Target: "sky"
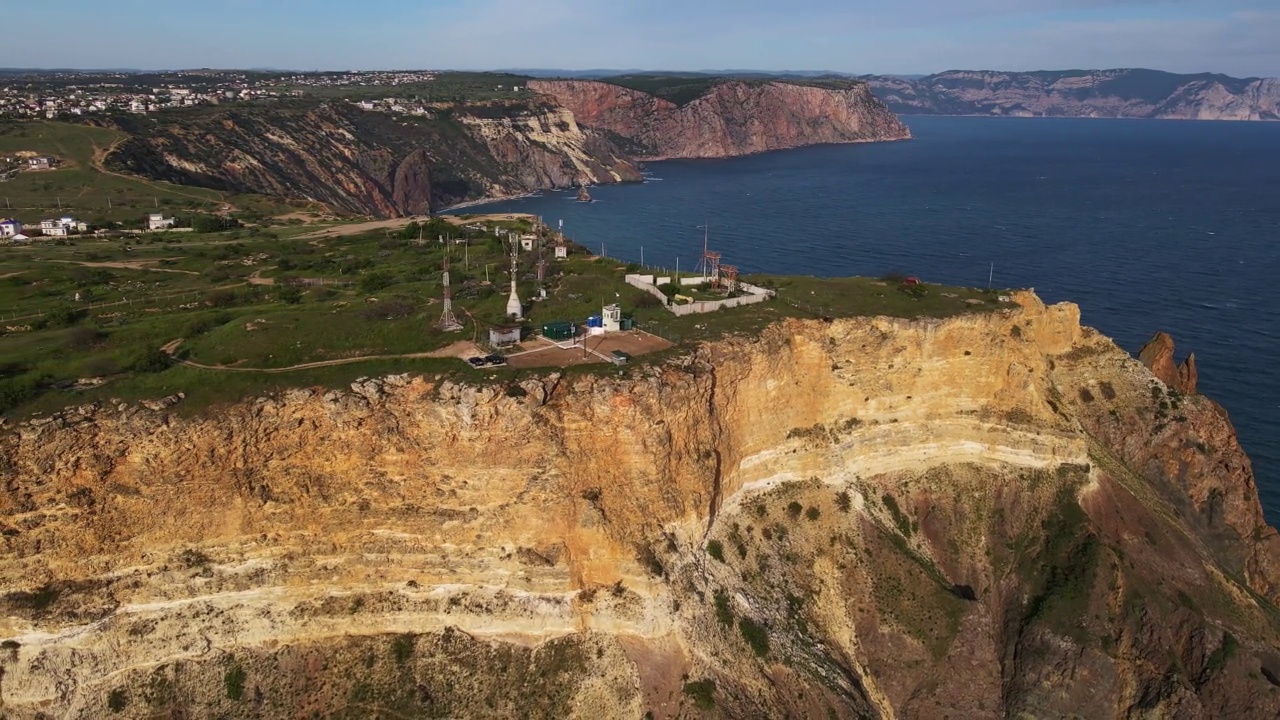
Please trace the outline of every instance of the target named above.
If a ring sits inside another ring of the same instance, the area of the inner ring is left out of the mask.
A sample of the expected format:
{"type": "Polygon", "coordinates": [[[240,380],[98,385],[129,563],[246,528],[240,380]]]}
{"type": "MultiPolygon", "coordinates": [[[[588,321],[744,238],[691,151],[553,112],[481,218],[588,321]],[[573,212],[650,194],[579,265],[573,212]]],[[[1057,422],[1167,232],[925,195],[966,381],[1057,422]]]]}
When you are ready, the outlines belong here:
{"type": "Polygon", "coordinates": [[[378,69],[487,69],[510,68],[697,70],[712,69],[827,70],[854,73],[925,74],[950,69],[1014,70],[1143,67],[1179,72],[1219,72],[1239,76],[1280,76],[1280,2],[1273,0],[275,0],[0,0],[0,24],[8,31],[0,42],[0,67],[51,67],[173,69],[203,67],[317,70],[378,69]]]}

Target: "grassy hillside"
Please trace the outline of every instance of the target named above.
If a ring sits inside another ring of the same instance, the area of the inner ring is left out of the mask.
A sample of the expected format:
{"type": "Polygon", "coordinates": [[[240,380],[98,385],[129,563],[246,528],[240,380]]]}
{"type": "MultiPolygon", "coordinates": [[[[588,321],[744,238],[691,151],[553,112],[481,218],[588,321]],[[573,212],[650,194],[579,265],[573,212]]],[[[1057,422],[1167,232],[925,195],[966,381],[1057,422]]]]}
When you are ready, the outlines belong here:
{"type": "Polygon", "coordinates": [[[30,224],[59,213],[72,214],[92,224],[136,220],[148,213],[217,212],[227,207],[264,213],[277,212],[288,208],[283,202],[255,196],[230,195],[213,190],[154,181],[104,171],[100,163],[110,149],[127,137],[125,133],[102,127],[56,122],[0,122],[0,157],[24,151],[55,156],[63,163],[58,169],[46,171],[23,171],[8,181],[0,182],[0,195],[5,203],[0,212],[30,224]]]}

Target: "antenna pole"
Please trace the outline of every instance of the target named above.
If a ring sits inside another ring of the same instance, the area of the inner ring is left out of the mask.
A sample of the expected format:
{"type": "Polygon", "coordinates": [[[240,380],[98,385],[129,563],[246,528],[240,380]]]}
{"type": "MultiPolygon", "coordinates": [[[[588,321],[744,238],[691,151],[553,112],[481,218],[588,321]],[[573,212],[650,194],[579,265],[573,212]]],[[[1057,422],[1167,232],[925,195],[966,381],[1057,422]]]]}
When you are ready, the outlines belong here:
{"type": "Polygon", "coordinates": [[[993,275],[994,271],[994,264],[992,261],[989,272],[988,291],[992,288],[993,275]]]}

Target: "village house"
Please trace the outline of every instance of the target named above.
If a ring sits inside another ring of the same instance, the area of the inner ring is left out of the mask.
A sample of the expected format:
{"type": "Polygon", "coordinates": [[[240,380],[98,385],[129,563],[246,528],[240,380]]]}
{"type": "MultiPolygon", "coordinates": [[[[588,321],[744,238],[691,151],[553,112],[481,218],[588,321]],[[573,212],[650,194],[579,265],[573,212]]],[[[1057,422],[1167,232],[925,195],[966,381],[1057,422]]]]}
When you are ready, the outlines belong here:
{"type": "Polygon", "coordinates": [[[161,214],[153,213],[148,216],[147,225],[147,229],[153,231],[171,229],[175,224],[177,219],[172,217],[166,218],[161,214]]]}
{"type": "Polygon", "coordinates": [[[7,219],[0,222],[0,238],[13,238],[18,235],[22,234],[24,226],[21,222],[15,219],[7,219]]]}
{"type": "Polygon", "coordinates": [[[30,169],[37,170],[47,170],[56,167],[57,161],[55,158],[47,156],[38,156],[29,158],[28,163],[30,169]]]}

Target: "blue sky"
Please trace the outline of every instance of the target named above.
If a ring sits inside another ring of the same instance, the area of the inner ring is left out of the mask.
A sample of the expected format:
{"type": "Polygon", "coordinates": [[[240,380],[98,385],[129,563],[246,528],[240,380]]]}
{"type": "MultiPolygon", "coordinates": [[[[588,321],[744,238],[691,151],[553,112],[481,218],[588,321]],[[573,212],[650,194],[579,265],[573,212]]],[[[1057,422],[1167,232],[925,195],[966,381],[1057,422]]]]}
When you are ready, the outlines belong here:
{"type": "Polygon", "coordinates": [[[299,69],[492,68],[823,69],[861,73],[926,73],[956,68],[1014,70],[1125,67],[1147,67],[1182,72],[1216,71],[1241,76],[1280,76],[1280,2],[1273,0],[667,0],[201,0],[4,0],[0,22],[22,41],[0,44],[0,67],[269,67],[299,69]]]}

